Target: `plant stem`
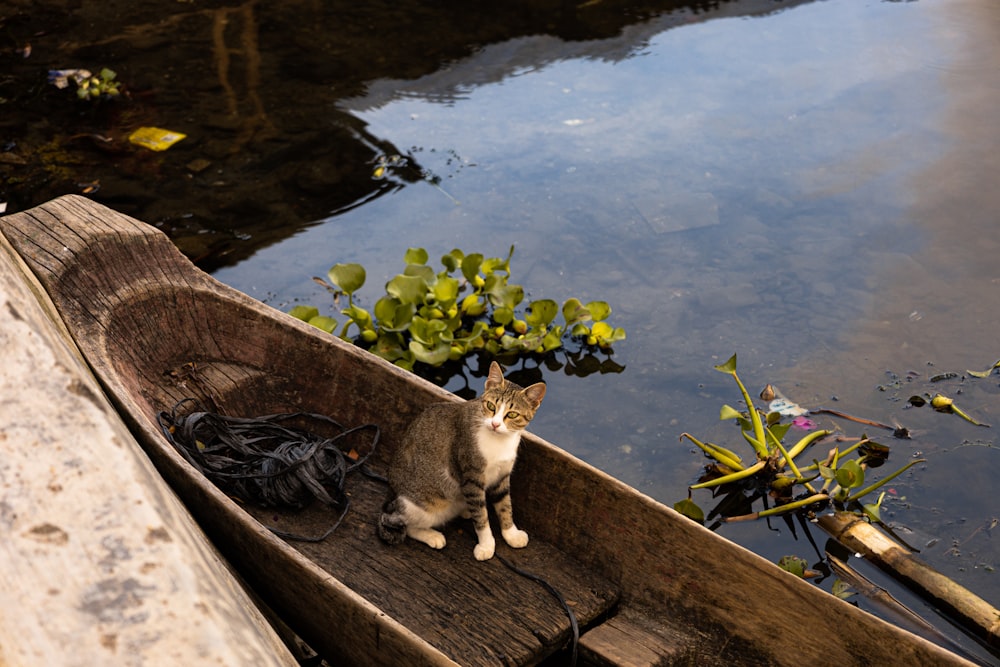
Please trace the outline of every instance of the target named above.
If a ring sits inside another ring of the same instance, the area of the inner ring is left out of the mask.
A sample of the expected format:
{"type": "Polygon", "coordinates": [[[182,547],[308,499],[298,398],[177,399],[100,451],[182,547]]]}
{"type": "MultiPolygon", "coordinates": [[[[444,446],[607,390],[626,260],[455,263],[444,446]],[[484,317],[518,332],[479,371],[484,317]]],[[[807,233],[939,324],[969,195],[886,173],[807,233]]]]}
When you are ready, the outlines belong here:
{"type": "Polygon", "coordinates": [[[763,469],[767,462],[764,460],[759,460],[752,466],[727,475],[704,482],[690,486],[689,489],[693,490],[696,489],[709,488],[744,479],[753,475],[763,469]]]}
{"type": "Polygon", "coordinates": [[[754,448],[758,458],[767,458],[768,453],[763,423],[747,390],[734,369],[731,374],[739,387],[748,410],[749,417],[753,426],[755,443],[752,439],[750,443],[754,448]]]}

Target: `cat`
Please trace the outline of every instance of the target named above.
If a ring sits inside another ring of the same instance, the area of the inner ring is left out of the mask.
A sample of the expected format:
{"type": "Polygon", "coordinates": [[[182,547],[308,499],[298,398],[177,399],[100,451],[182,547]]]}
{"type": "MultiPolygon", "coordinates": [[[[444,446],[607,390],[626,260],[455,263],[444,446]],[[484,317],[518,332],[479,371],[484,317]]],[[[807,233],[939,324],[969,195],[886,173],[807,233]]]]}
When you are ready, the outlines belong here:
{"type": "Polygon", "coordinates": [[[491,364],[482,395],[462,403],[440,403],[428,407],[411,423],[390,465],[388,476],[390,492],[378,520],[378,536],[388,544],[398,544],[410,537],[438,550],[445,546],[446,538],[437,528],[458,516],[473,520],[478,541],[472,553],[479,562],[492,558],[495,550],[495,539],[488,519],[487,502],[493,504],[499,519],[502,537],[511,547],[522,548],[528,544],[528,533],[517,528],[513,520],[510,496],[510,478],[522,432],[534,416],[546,392],[546,385],[540,382],[524,388],[504,378],[501,367],[494,360],[491,364]]]}

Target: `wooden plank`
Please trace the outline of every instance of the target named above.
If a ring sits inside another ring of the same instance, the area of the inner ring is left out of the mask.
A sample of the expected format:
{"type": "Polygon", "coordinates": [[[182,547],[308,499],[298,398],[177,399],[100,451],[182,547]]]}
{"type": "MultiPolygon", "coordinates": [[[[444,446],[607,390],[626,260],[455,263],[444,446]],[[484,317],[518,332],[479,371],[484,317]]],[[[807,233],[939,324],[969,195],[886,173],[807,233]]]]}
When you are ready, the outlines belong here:
{"type": "Polygon", "coordinates": [[[701,667],[730,667],[734,665],[768,665],[776,663],[764,646],[743,643],[739,638],[721,628],[699,623],[697,618],[664,616],[651,609],[625,605],[611,618],[584,633],[580,641],[580,661],[592,667],[656,667],[697,665],[701,667]]]}
{"type": "Polygon", "coordinates": [[[0,665],[174,665],[217,664],[292,665],[297,664],[139,447],[82,361],[48,298],[4,237],[0,238],[0,422],[0,665]]]}
{"type": "MultiPolygon", "coordinates": [[[[351,509],[336,533],[322,543],[291,542],[292,546],[400,622],[464,665],[531,664],[566,644],[571,636],[568,620],[558,601],[540,585],[511,571],[497,559],[478,563],[471,554],[476,540],[470,523],[459,521],[445,529],[449,544],[439,552],[412,540],[392,548],[376,539],[373,524],[385,495],[385,486],[359,474],[349,477],[347,488],[351,496],[351,509]]],[[[618,597],[616,587],[540,539],[532,541],[526,549],[514,550],[499,541],[496,552],[522,569],[545,578],[569,600],[580,623],[586,625],[612,607],[618,597]]],[[[323,534],[335,518],[334,511],[316,505],[302,513],[250,509],[263,523],[281,528],[288,523],[297,531],[307,530],[309,534],[323,534]]]]}
{"type": "Polygon", "coordinates": [[[655,644],[651,646],[646,635],[632,632],[632,628],[608,622],[586,633],[581,641],[581,648],[585,653],[585,661],[600,667],[655,667],[668,663],[672,658],[671,652],[662,650],[655,644]]]}

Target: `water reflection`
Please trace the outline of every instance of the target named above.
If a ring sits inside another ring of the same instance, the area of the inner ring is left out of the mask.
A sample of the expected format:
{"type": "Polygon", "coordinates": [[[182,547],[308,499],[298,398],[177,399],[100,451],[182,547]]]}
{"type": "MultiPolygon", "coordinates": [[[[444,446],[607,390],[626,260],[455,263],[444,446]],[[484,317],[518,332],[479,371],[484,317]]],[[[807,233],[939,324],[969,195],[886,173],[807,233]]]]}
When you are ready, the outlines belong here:
{"type": "Polygon", "coordinates": [[[13,212],[68,192],[86,191],[97,200],[162,227],[184,251],[209,270],[233,264],[334,212],[347,210],[393,190],[393,184],[371,180],[371,164],[380,156],[406,152],[385,138],[368,133],[364,121],[337,108],[337,101],[363,94],[372,81],[418,79],[492,44],[512,43],[527,36],[546,35],[551,43],[584,45],[570,50],[569,56],[620,57],[642,46],[647,19],[668,14],[678,24],[716,15],[774,11],[772,0],[745,0],[741,2],[607,1],[568,6],[552,1],[510,3],[490,8],[457,3],[427,7],[405,2],[348,3],[299,0],[278,4],[250,1],[199,5],[171,2],[133,3],[110,12],[102,2],[82,2],[66,8],[14,3],[0,20],[4,29],[0,52],[6,74],[0,78],[0,105],[13,112],[6,128],[0,197],[13,212]],[[132,95],[127,105],[82,105],[45,83],[46,70],[77,66],[113,68],[132,95]],[[164,155],[134,149],[125,138],[141,125],[163,126],[189,136],[164,155]],[[602,39],[613,42],[620,56],[602,50],[602,39]]]}

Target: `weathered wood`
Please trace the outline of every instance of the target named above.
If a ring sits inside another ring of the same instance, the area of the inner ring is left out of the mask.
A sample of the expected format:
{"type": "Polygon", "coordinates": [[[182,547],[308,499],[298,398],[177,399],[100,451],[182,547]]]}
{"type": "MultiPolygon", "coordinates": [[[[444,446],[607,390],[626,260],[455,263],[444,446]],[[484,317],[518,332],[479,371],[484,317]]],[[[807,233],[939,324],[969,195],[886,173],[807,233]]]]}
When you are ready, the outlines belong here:
{"type": "Polygon", "coordinates": [[[643,617],[632,614],[620,614],[584,634],[580,643],[581,657],[584,662],[599,667],[658,667],[671,664],[696,664],[703,666],[710,663],[695,661],[691,650],[697,644],[688,633],[673,632],[669,635],[661,622],[652,629],[643,626],[653,625],[643,617]]]}
{"type": "Polygon", "coordinates": [[[200,530],[141,450],[87,369],[44,292],[10,246],[0,238],[0,434],[0,665],[176,665],[214,664],[297,665],[200,530]]]}
{"type": "MultiPolygon", "coordinates": [[[[155,424],[156,413],[191,395],[221,412],[247,416],[299,410],[325,413],[347,425],[375,422],[383,429],[377,467],[383,466],[410,419],[431,401],[457,400],[454,396],[361,350],[250,299],[196,270],[157,230],[78,197],[66,197],[1,221],[0,226],[45,285],[99,378],[154,461],[248,580],[293,628],[326,653],[343,663],[420,664],[531,662],[540,659],[568,636],[559,611],[541,591],[523,587],[496,562],[478,563],[471,558],[471,538],[460,523],[448,528],[449,545],[441,553],[410,543],[392,551],[374,538],[373,509],[383,498],[363,482],[354,487],[354,516],[332,545],[288,545],[272,535],[254,517],[297,533],[317,533],[334,518],[317,508],[295,515],[243,510],[193,471],[166,443],[155,424]],[[473,637],[492,616],[503,620],[502,630],[473,637]],[[509,587],[508,598],[493,598],[509,587]],[[460,592],[448,588],[461,580],[460,592]]],[[[686,655],[715,659],[705,664],[968,664],[959,657],[869,615],[813,587],[542,440],[529,435],[524,437],[512,489],[518,522],[533,538],[527,549],[509,553],[518,563],[565,589],[586,621],[612,623],[592,636],[593,640],[640,628],[644,637],[664,640],[666,654],[679,636],[686,655]]]]}
{"type": "Polygon", "coordinates": [[[936,571],[914,554],[893,541],[869,523],[850,513],[837,513],[820,517],[819,524],[823,529],[850,549],[863,555],[870,561],[894,577],[898,578],[972,632],[988,645],[1000,649],[1000,610],[956,582],[936,571]]]}

